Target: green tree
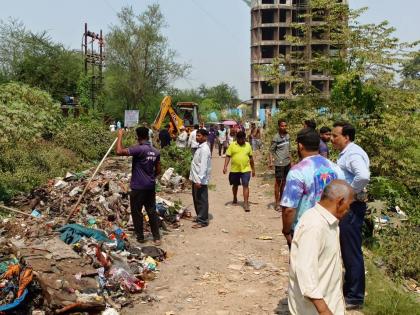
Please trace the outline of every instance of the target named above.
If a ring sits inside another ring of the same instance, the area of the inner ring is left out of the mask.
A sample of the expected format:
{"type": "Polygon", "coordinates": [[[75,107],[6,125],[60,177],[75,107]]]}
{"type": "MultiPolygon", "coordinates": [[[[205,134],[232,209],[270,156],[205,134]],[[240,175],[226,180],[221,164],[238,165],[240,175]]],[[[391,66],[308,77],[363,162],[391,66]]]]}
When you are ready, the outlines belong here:
{"type": "Polygon", "coordinates": [[[77,84],[82,68],[82,60],[79,53],[65,48],[60,44],[54,43],[50,38],[46,32],[35,34],[26,30],[22,23],[11,19],[8,23],[0,22],[0,78],[3,82],[12,81],[17,81],[25,83],[31,86],[39,88],[48,92],[57,100],[61,100],[66,95],[75,95],[77,92],[77,84]]]}
{"type": "Polygon", "coordinates": [[[238,96],[238,92],[236,88],[227,84],[223,82],[215,86],[208,88],[204,85],[201,85],[198,90],[203,99],[205,98],[214,100],[215,103],[217,103],[220,110],[230,108],[240,103],[240,100],[238,96]]]}
{"type": "Polygon", "coordinates": [[[106,94],[110,101],[104,106],[107,111],[122,111],[126,109],[140,109],[142,118],[146,117],[148,110],[148,106],[153,99],[169,88],[175,80],[186,75],[190,66],[186,64],[181,64],[175,61],[176,52],[169,47],[167,38],[162,34],[162,30],[165,26],[165,20],[158,4],[149,6],[145,12],[136,15],[131,7],[125,7],[118,13],[119,25],[111,25],[111,31],[107,36],[108,50],[107,48],[108,62],[105,83],[106,94]]]}

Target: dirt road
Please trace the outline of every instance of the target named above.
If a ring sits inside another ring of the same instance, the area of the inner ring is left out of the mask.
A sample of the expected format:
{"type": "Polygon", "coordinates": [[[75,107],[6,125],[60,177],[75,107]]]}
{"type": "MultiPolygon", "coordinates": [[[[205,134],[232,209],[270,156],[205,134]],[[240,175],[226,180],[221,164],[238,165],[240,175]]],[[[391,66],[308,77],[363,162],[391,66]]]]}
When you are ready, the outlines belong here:
{"type": "MultiPolygon", "coordinates": [[[[192,222],[182,220],[182,227],[164,236],[162,247],[168,252],[169,257],[160,267],[158,278],[149,283],[148,292],[160,301],[138,304],[133,308],[124,310],[122,314],[214,314],[218,315],[237,314],[284,314],[287,309],[286,295],[288,271],[288,249],[281,232],[281,215],[268,208],[272,201],[272,185],[264,184],[260,176],[251,180],[251,213],[245,213],[241,205],[232,207],[231,202],[232,198],[226,175],[222,173],[224,159],[215,156],[212,161],[212,187],[209,193],[210,212],[212,217],[209,227],[197,230],[191,228],[192,222]],[[266,236],[268,240],[258,239],[266,236]]],[[[172,197],[182,200],[184,205],[188,205],[194,214],[191,194],[183,193],[172,197]]]]}

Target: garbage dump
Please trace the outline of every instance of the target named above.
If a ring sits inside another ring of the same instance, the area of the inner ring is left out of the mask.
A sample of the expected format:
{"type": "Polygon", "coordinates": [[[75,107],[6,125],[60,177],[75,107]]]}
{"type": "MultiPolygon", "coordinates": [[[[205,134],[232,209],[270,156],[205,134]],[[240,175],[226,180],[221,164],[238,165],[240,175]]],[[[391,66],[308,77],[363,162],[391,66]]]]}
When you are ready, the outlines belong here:
{"type": "MultiPolygon", "coordinates": [[[[67,222],[67,217],[79,197],[93,171],[89,170],[79,173],[67,173],[65,177],[51,180],[43,186],[33,190],[30,194],[17,196],[9,205],[31,215],[23,216],[19,214],[15,217],[3,219],[0,225],[0,311],[10,314],[55,314],[77,312],[116,314],[123,308],[131,306],[138,299],[145,299],[142,295],[147,287],[147,283],[153,280],[159,272],[159,263],[166,259],[166,254],[161,248],[138,243],[131,238],[133,229],[129,205],[129,164],[125,160],[114,158],[106,161],[103,167],[90,184],[85,195],[71,220],[67,222]]],[[[170,226],[178,228],[180,219],[185,215],[190,215],[179,203],[157,196],[156,210],[161,220],[161,227],[166,229],[170,226]]],[[[145,235],[150,234],[149,227],[145,224],[145,235]]]]}

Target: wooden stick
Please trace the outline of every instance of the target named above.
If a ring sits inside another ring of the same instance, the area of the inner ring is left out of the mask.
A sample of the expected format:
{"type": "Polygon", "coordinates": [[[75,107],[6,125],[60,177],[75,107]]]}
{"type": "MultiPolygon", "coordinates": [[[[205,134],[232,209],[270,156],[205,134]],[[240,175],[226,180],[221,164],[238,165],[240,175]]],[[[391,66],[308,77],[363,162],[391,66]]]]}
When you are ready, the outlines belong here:
{"type": "Polygon", "coordinates": [[[34,217],[30,214],[14,209],[0,204],[0,208],[4,209],[11,212],[17,213],[31,217],[36,218],[34,217]]]}
{"type": "Polygon", "coordinates": [[[116,138],[106,153],[101,161],[97,167],[95,171],[86,185],[82,193],[79,197],[78,201],[77,201],[69,215],[66,220],[66,223],[69,223],[68,222],[75,212],[82,199],[88,188],[90,184],[94,178],[105,160],[110,153],[116,143],[118,139],[119,138],[116,138]]]}

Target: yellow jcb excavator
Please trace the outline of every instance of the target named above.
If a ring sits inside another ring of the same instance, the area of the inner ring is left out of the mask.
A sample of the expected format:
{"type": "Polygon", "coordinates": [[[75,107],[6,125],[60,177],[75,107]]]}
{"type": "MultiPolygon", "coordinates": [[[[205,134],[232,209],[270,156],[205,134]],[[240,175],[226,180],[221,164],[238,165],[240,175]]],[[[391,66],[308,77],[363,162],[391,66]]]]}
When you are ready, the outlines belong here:
{"type": "Polygon", "coordinates": [[[169,131],[172,136],[175,136],[183,125],[189,132],[195,124],[199,124],[198,104],[193,102],[178,102],[174,109],[172,105],[172,100],[170,96],[165,96],[161,103],[160,109],[152,126],[156,130],[160,130],[165,118],[168,114],[170,121],[170,129],[169,131]]]}

